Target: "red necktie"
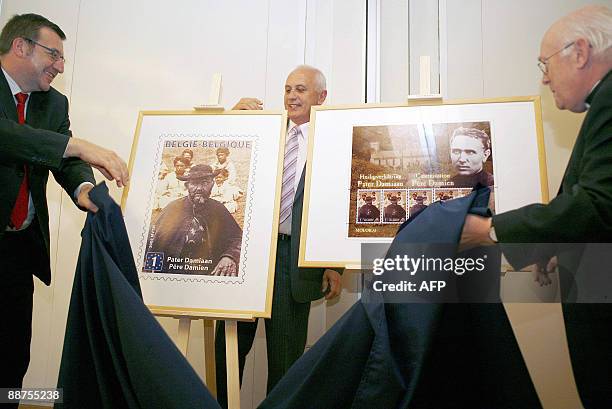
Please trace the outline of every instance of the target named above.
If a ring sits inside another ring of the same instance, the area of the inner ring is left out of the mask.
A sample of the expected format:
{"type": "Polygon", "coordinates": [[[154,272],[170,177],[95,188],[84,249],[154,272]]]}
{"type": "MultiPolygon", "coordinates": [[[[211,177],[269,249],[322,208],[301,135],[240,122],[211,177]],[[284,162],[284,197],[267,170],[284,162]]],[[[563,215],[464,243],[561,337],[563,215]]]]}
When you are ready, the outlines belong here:
{"type": "MultiPolygon", "coordinates": [[[[15,229],[20,229],[27,217],[29,200],[29,192],[28,173],[27,166],[24,166],[24,177],[21,184],[16,201],[11,214],[10,223],[15,229]]],[[[24,124],[25,120],[25,104],[29,95],[21,92],[15,95],[17,102],[17,106],[18,120],[20,124],[24,124]]]]}

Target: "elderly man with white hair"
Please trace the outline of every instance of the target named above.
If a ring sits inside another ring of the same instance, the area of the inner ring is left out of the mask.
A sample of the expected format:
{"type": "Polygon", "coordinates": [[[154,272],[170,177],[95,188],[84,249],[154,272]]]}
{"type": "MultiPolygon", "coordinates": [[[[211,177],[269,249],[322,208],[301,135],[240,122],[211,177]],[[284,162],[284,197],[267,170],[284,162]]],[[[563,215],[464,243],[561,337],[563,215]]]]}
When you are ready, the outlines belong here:
{"type": "MultiPolygon", "coordinates": [[[[288,74],[284,87],[284,103],[290,121],[285,146],[282,180],[279,226],[271,317],[265,320],[268,368],[267,391],[271,390],[294,362],[303,354],[307,340],[308,320],[311,302],[320,298],[331,299],[339,295],[342,289],[341,274],[335,270],[320,268],[300,268],[297,261],[300,241],[302,211],[304,192],[304,178],[311,107],[323,104],[327,96],[325,76],[318,68],[301,64],[288,74]]],[[[224,325],[219,324],[216,340],[216,349],[218,400],[223,408],[227,405],[226,385],[224,325]]],[[[239,370],[242,378],[246,355],[252,347],[258,322],[238,322],[238,333],[239,370]]],[[[255,98],[242,98],[232,109],[237,110],[263,110],[263,102],[255,98]]]]}
{"type": "MultiPolygon", "coordinates": [[[[538,64],[543,74],[542,83],[551,89],[557,108],[577,113],[587,112],[573,149],[558,195],[547,204],[534,204],[487,218],[471,215],[466,218],[461,244],[465,247],[496,242],[505,243],[612,243],[612,12],[608,7],[591,5],[575,11],[555,22],[543,36],[538,64]]],[[[610,407],[612,400],[612,354],[612,304],[574,303],[563,303],[568,343],[576,381],[584,406],[588,408],[610,407]]],[[[576,280],[580,273],[581,254],[579,250],[548,259],[556,253],[548,251],[545,257],[529,260],[508,260],[516,267],[534,262],[537,270],[545,274],[558,265],[566,267],[559,270],[563,302],[571,302],[576,292],[576,280]]],[[[533,248],[554,248],[555,246],[533,246],[533,248]]],[[[583,287],[581,296],[589,296],[586,291],[583,287]]],[[[601,269],[608,268],[602,263],[601,269]]]]}

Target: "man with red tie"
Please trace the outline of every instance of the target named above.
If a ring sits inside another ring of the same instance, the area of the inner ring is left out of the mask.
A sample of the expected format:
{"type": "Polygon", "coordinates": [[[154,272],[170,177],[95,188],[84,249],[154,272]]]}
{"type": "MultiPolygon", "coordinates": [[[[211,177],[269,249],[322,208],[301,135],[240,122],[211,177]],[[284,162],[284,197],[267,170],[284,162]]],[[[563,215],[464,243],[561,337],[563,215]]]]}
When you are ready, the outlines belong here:
{"type": "Polygon", "coordinates": [[[81,139],[71,137],[67,98],[50,86],[55,76],[64,71],[63,40],[67,37],[59,27],[45,18],[35,14],[14,15],[7,23],[0,34],[0,192],[0,309],[4,315],[0,322],[0,388],[19,388],[28,366],[31,331],[34,274],[46,284],[50,284],[49,218],[46,200],[46,187],[49,171],[81,209],[94,211],[98,210],[89,199],[88,194],[95,182],[90,164],[98,169],[110,180],[115,180],[120,187],[128,182],[127,166],[115,153],[81,139]]]}

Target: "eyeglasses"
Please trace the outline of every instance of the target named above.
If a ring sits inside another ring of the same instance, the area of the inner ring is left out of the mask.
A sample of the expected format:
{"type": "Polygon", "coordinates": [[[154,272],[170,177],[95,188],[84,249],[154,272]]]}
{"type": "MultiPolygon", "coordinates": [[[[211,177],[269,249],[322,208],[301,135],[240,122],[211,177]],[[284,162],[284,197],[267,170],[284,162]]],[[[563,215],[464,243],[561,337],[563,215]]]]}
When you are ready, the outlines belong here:
{"type": "Polygon", "coordinates": [[[46,50],[47,54],[51,57],[54,62],[56,62],[60,60],[64,63],[66,62],[65,58],[59,50],[45,46],[32,39],[24,37],[25,40],[37,45],[46,50]]]}
{"type": "Polygon", "coordinates": [[[548,61],[554,56],[562,52],[575,44],[575,41],[572,41],[557,51],[545,58],[540,59],[540,61],[538,61],[538,66],[542,73],[546,75],[548,74],[548,61]]]}

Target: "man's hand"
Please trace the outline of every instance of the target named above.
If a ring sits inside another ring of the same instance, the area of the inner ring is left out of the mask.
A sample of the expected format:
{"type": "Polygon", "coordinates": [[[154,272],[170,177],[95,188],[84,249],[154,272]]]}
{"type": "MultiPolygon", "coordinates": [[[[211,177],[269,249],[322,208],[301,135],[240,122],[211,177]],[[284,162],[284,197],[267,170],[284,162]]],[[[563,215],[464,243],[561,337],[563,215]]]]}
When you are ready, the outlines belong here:
{"type": "Polygon", "coordinates": [[[542,286],[550,285],[552,281],[548,275],[556,270],[558,262],[556,256],[553,256],[544,266],[544,263],[537,263],[532,265],[531,269],[534,274],[534,281],[538,283],[541,287],[542,286]]]}
{"type": "Polygon", "coordinates": [[[342,280],[341,276],[338,272],[334,270],[326,269],[323,275],[321,292],[325,293],[325,299],[329,300],[336,297],[341,294],[342,286],[342,280]]]}
{"type": "Polygon", "coordinates": [[[77,197],[77,202],[79,206],[95,213],[98,211],[98,207],[90,200],[89,196],[89,192],[93,189],[93,185],[87,184],[83,184],[79,193],[77,197]]]}
{"type": "Polygon", "coordinates": [[[225,256],[219,260],[217,265],[213,271],[212,271],[211,275],[218,276],[224,276],[237,277],[237,266],[235,261],[229,257],[225,256]]]}
{"type": "Polygon", "coordinates": [[[124,187],[129,181],[129,176],[126,163],[114,152],[106,149],[94,144],[78,138],[70,138],[65,152],[65,157],[77,157],[88,163],[93,167],[99,170],[107,179],[116,181],[118,187],[124,187]]]}
{"type": "Polygon", "coordinates": [[[488,235],[491,227],[491,218],[484,217],[468,214],[466,217],[464,226],[461,235],[461,239],[459,245],[459,251],[469,250],[469,249],[485,245],[491,245],[495,244],[488,235]]]}
{"type": "Polygon", "coordinates": [[[238,102],[232,109],[233,110],[262,110],[263,108],[263,102],[260,100],[256,98],[244,97],[246,98],[241,98],[238,102]]]}

